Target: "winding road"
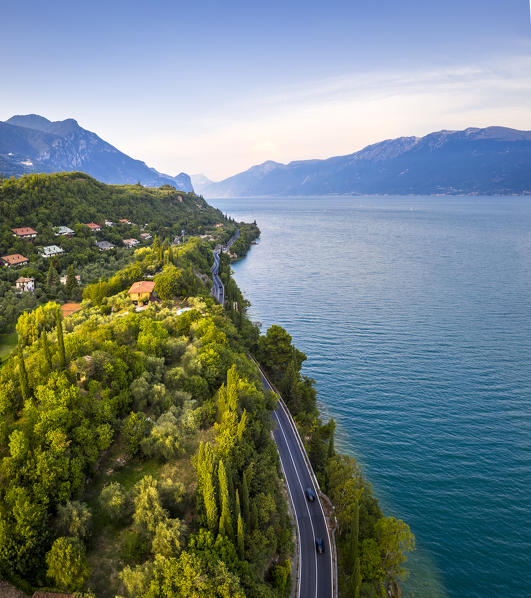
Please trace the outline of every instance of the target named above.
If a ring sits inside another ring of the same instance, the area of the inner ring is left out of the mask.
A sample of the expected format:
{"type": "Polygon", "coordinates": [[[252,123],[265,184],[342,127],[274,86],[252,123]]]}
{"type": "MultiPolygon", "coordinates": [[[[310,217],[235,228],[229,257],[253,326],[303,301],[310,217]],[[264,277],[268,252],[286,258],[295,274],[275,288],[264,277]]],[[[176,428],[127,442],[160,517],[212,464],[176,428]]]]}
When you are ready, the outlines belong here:
{"type": "MultiPolygon", "coordinates": [[[[317,483],[303,445],[290,414],[283,401],[260,368],[264,389],[273,391],[279,397],[278,406],[271,416],[274,421],[273,432],[293,511],[297,530],[297,550],[298,556],[297,569],[292,572],[297,577],[296,598],[334,598],[334,578],[335,568],[333,564],[329,533],[317,483]],[[324,552],[320,555],[316,549],[316,541],[319,537],[323,541],[324,552]],[[313,502],[307,500],[306,489],[311,489],[316,497],[313,502]]],[[[213,279],[212,294],[220,304],[224,305],[224,286],[218,274],[221,245],[213,249],[214,263],[211,268],[213,279]]],[[[240,233],[238,229],[225,248],[229,249],[240,233]]]]}

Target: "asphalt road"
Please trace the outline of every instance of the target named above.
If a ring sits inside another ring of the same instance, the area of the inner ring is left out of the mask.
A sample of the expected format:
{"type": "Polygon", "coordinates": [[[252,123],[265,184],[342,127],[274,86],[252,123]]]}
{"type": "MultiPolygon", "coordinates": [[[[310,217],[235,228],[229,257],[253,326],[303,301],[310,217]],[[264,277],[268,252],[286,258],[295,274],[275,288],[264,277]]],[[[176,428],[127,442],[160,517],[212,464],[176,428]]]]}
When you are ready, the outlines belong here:
{"type": "MultiPolygon", "coordinates": [[[[332,580],[333,573],[332,558],[326,522],[318,491],[313,482],[309,467],[283,404],[279,402],[277,409],[271,414],[274,421],[273,433],[294,511],[299,541],[299,555],[300,577],[297,592],[297,598],[333,598],[332,580]],[[317,538],[323,539],[324,553],[318,555],[315,542],[317,538]],[[305,493],[307,488],[312,489],[316,497],[314,503],[308,500],[305,493]]],[[[222,249],[219,245],[213,252],[214,262],[211,269],[213,277],[213,285],[211,293],[220,304],[224,304],[224,286],[218,274],[219,268],[219,256],[222,249]]],[[[275,391],[262,373],[262,381],[265,389],[275,391]]],[[[239,228],[227,244],[227,250],[239,236],[239,228]]]]}
{"type": "MultiPolygon", "coordinates": [[[[300,550],[299,556],[300,562],[300,579],[297,596],[303,598],[333,598],[332,579],[332,558],[326,522],[317,489],[314,485],[309,469],[287,414],[283,406],[280,402],[277,408],[272,415],[275,424],[273,433],[295,514],[298,531],[300,550]],[[324,554],[317,554],[315,538],[322,538],[324,546],[324,554]],[[306,488],[311,488],[316,497],[314,503],[308,500],[305,493],[306,488]]],[[[273,390],[266,378],[262,375],[263,385],[265,389],[273,390]]]]}
{"type": "Polygon", "coordinates": [[[213,251],[214,262],[211,268],[213,279],[213,285],[211,291],[212,296],[222,305],[224,304],[224,286],[218,274],[219,270],[220,255],[221,249],[220,247],[216,247],[213,251]]]}

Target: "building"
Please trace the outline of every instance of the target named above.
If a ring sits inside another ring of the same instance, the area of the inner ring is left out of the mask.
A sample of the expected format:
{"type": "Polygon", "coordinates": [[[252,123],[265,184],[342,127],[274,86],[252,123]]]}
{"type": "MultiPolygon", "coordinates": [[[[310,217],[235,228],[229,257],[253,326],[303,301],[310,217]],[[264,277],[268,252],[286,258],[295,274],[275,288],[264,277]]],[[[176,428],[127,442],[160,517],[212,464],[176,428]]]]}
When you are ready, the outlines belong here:
{"type": "Polygon", "coordinates": [[[155,283],[152,281],[141,281],[133,283],[129,291],[129,294],[133,304],[136,305],[140,304],[145,305],[150,301],[154,300],[154,291],[155,283]]]}
{"type": "Polygon", "coordinates": [[[47,258],[59,255],[65,252],[64,251],[61,247],[60,247],[56,245],[52,245],[48,246],[45,246],[40,249],[40,255],[45,258],[47,258]]]}
{"type": "Polygon", "coordinates": [[[95,223],[92,222],[85,225],[93,232],[97,232],[101,231],[101,226],[95,223]]]}
{"type": "Polygon", "coordinates": [[[123,224],[127,224],[129,225],[132,223],[127,219],[120,219],[119,222],[123,224]]]}
{"type": "Polygon", "coordinates": [[[63,317],[64,318],[65,318],[81,310],[82,306],[80,303],[66,303],[61,306],[61,309],[63,317]]]}
{"type": "Polygon", "coordinates": [[[144,241],[148,240],[152,238],[152,235],[149,233],[141,233],[140,236],[144,241]]]}
{"type": "Polygon", "coordinates": [[[105,226],[109,227],[113,227],[114,225],[114,223],[113,222],[109,220],[105,220],[105,226]]]}
{"type": "Polygon", "coordinates": [[[55,234],[57,236],[65,236],[70,237],[75,235],[75,231],[72,229],[66,226],[59,226],[61,227],[57,227],[55,234]]]}
{"type": "Polygon", "coordinates": [[[27,278],[23,277],[19,277],[15,282],[15,287],[16,291],[21,292],[29,292],[33,293],[35,289],[35,279],[32,277],[27,278]]]}
{"type": "Polygon", "coordinates": [[[13,254],[9,255],[0,257],[0,262],[6,267],[15,267],[23,265],[29,263],[29,260],[20,254],[13,254]]]}
{"type": "Polygon", "coordinates": [[[17,228],[12,228],[13,235],[18,238],[27,239],[31,239],[37,237],[37,231],[29,227],[19,227],[17,228]]]}
{"type": "Polygon", "coordinates": [[[223,227],[223,223],[218,223],[214,226],[217,228],[219,228],[223,227]]]}
{"type": "MultiPolygon", "coordinates": [[[[60,282],[61,284],[66,285],[68,277],[67,275],[64,275],[60,277],[60,282]]],[[[75,275],[75,278],[79,285],[81,279],[80,275],[75,275]]]]}
{"type": "Polygon", "coordinates": [[[113,249],[114,249],[114,245],[109,242],[105,241],[98,241],[100,242],[96,242],[96,246],[101,250],[99,251],[107,251],[113,249]]]}
{"type": "Polygon", "coordinates": [[[124,239],[123,241],[123,244],[127,247],[131,248],[136,246],[140,244],[140,241],[136,239],[132,238],[128,239],[124,239]]]}

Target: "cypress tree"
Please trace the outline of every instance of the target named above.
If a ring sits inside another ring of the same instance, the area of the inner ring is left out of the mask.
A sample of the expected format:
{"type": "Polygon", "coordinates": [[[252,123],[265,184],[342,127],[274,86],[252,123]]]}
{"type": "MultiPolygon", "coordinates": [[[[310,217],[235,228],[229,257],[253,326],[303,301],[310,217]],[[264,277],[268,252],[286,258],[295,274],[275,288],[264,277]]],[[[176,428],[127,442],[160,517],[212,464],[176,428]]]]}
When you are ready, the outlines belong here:
{"type": "Polygon", "coordinates": [[[59,352],[59,365],[60,369],[64,369],[66,366],[66,356],[64,342],[63,330],[62,321],[62,317],[60,308],[58,307],[56,311],[56,325],[57,337],[59,352]]]}
{"type": "Polygon", "coordinates": [[[51,352],[48,337],[46,332],[47,331],[43,329],[41,333],[41,341],[46,362],[50,372],[53,368],[51,352]]]}
{"type": "Polygon", "coordinates": [[[17,351],[18,355],[18,368],[20,388],[21,393],[24,400],[29,399],[29,386],[27,372],[25,366],[25,364],[22,346],[19,342],[17,351]]]}
{"type": "Polygon", "coordinates": [[[77,281],[75,277],[74,268],[72,264],[68,268],[65,290],[67,297],[72,298],[74,292],[77,287],[77,281]]]}
{"type": "Polygon", "coordinates": [[[51,260],[47,275],[47,279],[46,283],[48,288],[52,288],[57,285],[58,281],[58,274],[53,262],[51,260]]]}
{"type": "Polygon", "coordinates": [[[231,516],[229,502],[229,495],[227,474],[222,460],[220,460],[218,468],[219,487],[220,499],[221,513],[219,525],[219,534],[233,538],[231,516]]]}
{"type": "Polygon", "coordinates": [[[203,498],[205,506],[208,527],[214,534],[216,530],[218,521],[217,512],[217,507],[215,497],[214,487],[212,479],[212,475],[210,472],[206,472],[204,476],[203,493],[203,498]]]}
{"type": "Polygon", "coordinates": [[[360,559],[359,540],[359,501],[361,497],[362,489],[356,493],[356,497],[354,506],[351,535],[351,539],[352,561],[353,571],[351,579],[351,582],[354,598],[359,598],[360,594],[361,580],[360,559]]]}
{"type": "Polygon", "coordinates": [[[244,559],[244,534],[243,521],[240,512],[237,519],[237,543],[238,551],[240,559],[244,559]]]}
{"type": "Polygon", "coordinates": [[[246,470],[244,471],[242,477],[242,485],[241,483],[242,497],[241,504],[244,523],[248,528],[250,524],[250,516],[249,493],[246,470]]]}
{"type": "MultiPolygon", "coordinates": [[[[238,489],[236,489],[235,494],[235,523],[236,525],[238,519],[241,515],[241,509],[240,502],[239,493],[238,489]]],[[[237,530],[236,528],[236,532],[237,534],[237,530]]]]}

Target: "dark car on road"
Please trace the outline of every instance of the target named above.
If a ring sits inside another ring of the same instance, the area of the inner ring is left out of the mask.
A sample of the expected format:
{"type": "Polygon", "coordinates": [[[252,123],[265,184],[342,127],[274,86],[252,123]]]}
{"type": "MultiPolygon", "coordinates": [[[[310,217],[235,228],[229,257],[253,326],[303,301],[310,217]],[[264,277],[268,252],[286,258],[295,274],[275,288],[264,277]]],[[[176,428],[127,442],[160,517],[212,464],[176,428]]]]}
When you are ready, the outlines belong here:
{"type": "Polygon", "coordinates": [[[322,538],[317,538],[315,539],[316,549],[317,553],[322,554],[324,553],[324,543],[322,538]]]}
{"type": "Polygon", "coordinates": [[[315,492],[310,488],[308,486],[305,490],[305,493],[307,498],[310,502],[314,502],[316,498],[315,492]]]}

